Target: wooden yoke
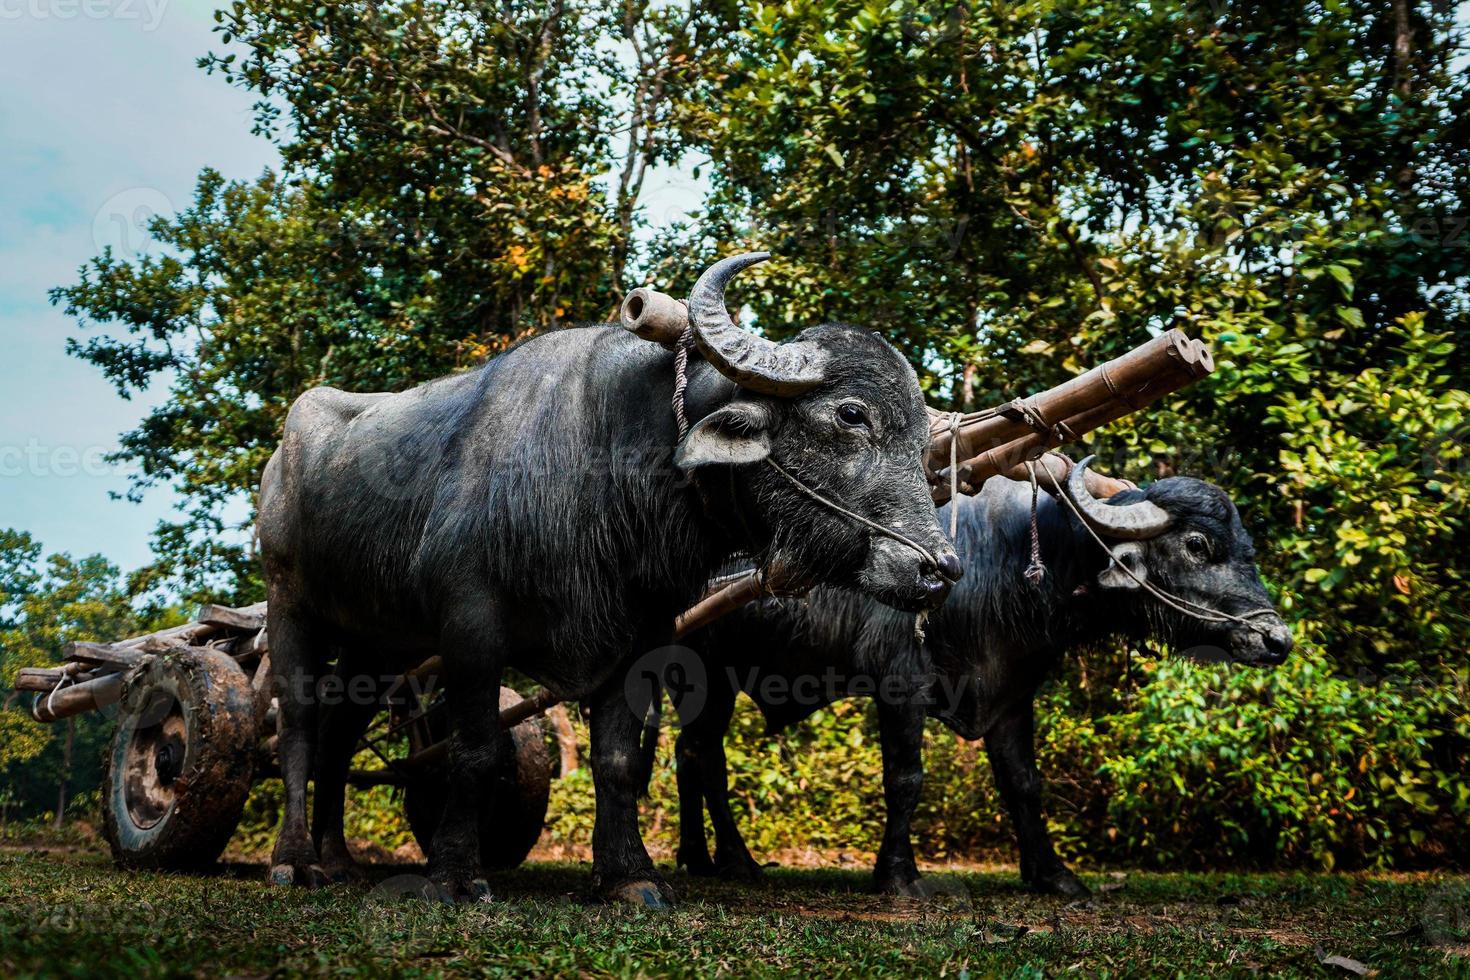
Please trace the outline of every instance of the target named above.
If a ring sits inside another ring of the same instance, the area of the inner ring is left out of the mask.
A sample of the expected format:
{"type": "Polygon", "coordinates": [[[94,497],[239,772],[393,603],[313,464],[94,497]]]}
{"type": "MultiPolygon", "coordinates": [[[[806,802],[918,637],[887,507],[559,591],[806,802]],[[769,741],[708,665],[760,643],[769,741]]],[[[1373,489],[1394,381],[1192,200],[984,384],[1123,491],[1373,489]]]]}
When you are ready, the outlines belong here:
{"type": "MultiPolygon", "coordinates": [[[[986,412],[971,413],[960,418],[956,451],[958,490],[972,495],[989,476],[1001,475],[1017,479],[1028,478],[1024,462],[1184,388],[1215,370],[1210,349],[1174,328],[1133,350],[1049,390],[986,412]]],[[[926,465],[936,504],[950,497],[951,414],[930,409],[931,440],[926,465]]]]}

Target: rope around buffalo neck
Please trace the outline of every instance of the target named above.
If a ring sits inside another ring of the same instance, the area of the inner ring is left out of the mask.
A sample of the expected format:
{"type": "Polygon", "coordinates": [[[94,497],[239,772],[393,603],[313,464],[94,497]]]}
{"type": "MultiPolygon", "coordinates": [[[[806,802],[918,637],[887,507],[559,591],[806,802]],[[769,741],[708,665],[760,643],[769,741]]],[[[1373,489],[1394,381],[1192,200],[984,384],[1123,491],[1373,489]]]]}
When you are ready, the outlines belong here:
{"type": "MultiPolygon", "coordinates": [[[[1263,615],[1277,616],[1275,610],[1265,607],[1251,610],[1244,616],[1235,615],[1198,604],[1169,593],[1138,576],[1122,562],[1115,562],[1124,573],[1143,589],[1168,606],[1181,613],[1206,622],[1219,623],[1230,622],[1247,627],[1263,636],[1268,636],[1270,631],[1251,620],[1263,615]]],[[[1049,467],[1044,468],[1056,491],[1056,496],[1063,500],[1093,540],[1111,557],[1111,550],[1082,514],[1077,506],[1064,491],[1049,467]]]]}
{"type": "MultiPolygon", "coordinates": [[[[768,456],[764,461],[801,492],[814,501],[840,514],[912,549],[938,569],[939,563],[937,556],[924,547],[896,530],[886,527],[840,505],[808,486],[768,456]]],[[[925,628],[929,614],[926,609],[915,614],[914,627],[914,640],[921,645],[925,639],[925,628]]]]}
{"type": "Polygon", "coordinates": [[[867,527],[873,531],[909,547],[938,569],[939,563],[938,557],[917,542],[897,531],[880,524],[844,507],[821,494],[797,478],[770,457],[766,457],[765,462],[805,495],[816,502],[850,519],[867,527]]]}

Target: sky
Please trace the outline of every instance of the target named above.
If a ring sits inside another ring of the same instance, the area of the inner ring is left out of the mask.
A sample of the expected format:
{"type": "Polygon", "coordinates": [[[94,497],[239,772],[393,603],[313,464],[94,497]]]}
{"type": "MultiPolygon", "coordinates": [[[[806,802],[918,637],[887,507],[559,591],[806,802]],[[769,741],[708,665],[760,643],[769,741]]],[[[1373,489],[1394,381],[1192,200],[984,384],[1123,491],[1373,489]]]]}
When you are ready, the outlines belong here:
{"type": "MultiPolygon", "coordinates": [[[[156,389],[130,401],[120,398],[96,368],[65,353],[66,338],[91,334],[47,301],[50,287],[75,283],[77,269],[109,244],[117,255],[135,256],[153,247],[142,228],[153,213],[167,214],[188,204],[198,171],[212,166],[229,179],[252,179],[278,160],[271,144],[250,134],[252,96],[195,67],[196,58],[220,46],[212,32],[214,3],[195,0],[0,0],[0,346],[0,526],[29,531],[48,552],[101,553],[127,571],[150,561],[150,532],[179,502],[166,486],[150,490],[140,505],[108,496],[128,490],[128,470],[103,458],[165,392],[156,389]]],[[[649,174],[642,201],[654,226],[684,216],[700,199],[696,184],[684,169],[649,174]]]]}
{"type": "Polygon", "coordinates": [[[65,338],[80,334],[79,326],[46,300],[49,287],[75,282],[77,269],[109,243],[118,254],[135,255],[150,244],[137,225],[153,212],[169,212],[188,203],[198,170],[211,165],[230,178],[252,178],[277,159],[271,144],[250,135],[251,97],[198,70],[194,60],[214,46],[212,5],[184,0],[0,0],[0,225],[0,526],[30,531],[48,552],[102,553],[127,570],[149,561],[149,533],[177,501],[167,489],[153,490],[141,505],[108,498],[128,488],[128,471],[101,459],[162,394],[129,402],[120,398],[94,367],[65,354],[65,338]]]}

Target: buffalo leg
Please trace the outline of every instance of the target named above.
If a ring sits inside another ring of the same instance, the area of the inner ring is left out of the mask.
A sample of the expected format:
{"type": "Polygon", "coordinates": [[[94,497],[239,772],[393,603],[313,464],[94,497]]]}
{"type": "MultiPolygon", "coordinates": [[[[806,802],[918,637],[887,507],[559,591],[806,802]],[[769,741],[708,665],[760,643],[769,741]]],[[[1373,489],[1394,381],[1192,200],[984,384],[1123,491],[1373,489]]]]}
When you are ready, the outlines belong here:
{"type": "Polygon", "coordinates": [[[343,676],[345,693],[340,701],[323,705],[316,755],[312,820],[312,834],[320,856],[322,869],[328,880],[335,883],[362,881],[365,876],[348,849],[345,838],[344,816],[347,775],[358,743],[379,711],[376,679],[369,698],[366,685],[352,683],[355,678],[343,676]]]}
{"type": "Polygon", "coordinates": [[[1028,698],[1023,704],[999,720],[985,736],[987,752],[996,782],[1015,829],[1020,850],[1020,867],[1022,880],[1037,892],[1084,898],[1090,892],[1057,856],[1046,828],[1041,805],[1041,776],[1035,762],[1033,704],[1028,698]]]}
{"type": "Polygon", "coordinates": [[[280,721],[278,751],[284,791],[283,820],[272,855],[269,879],[274,884],[312,886],[323,882],[307,821],[307,785],[310,780],[316,734],[316,680],[322,657],[320,632],[312,627],[310,619],[294,608],[281,589],[270,589],[268,619],[274,687],[277,691],[280,721]]]}
{"type": "Polygon", "coordinates": [[[450,781],[444,812],[429,847],[428,874],[445,898],[455,901],[484,897],[489,891],[481,870],[479,841],[480,813],[493,812],[496,784],[506,746],[499,721],[499,693],[503,671],[504,636],[494,613],[482,606],[477,612],[451,617],[441,632],[440,651],[445,670],[445,697],[450,719],[450,781]]]}
{"type": "Polygon", "coordinates": [[[597,887],[609,899],[660,909],[672,902],[673,893],[655,869],[644,846],[638,826],[637,799],[643,787],[639,743],[644,717],[629,704],[622,674],[618,674],[590,698],[590,749],[595,795],[595,814],[593,834],[593,869],[597,887]]]}
{"type": "Polygon", "coordinates": [[[922,748],[925,712],[921,703],[907,701],[897,704],[880,697],[878,704],[886,813],[885,829],[875,868],[875,885],[880,891],[920,898],[925,892],[916,864],[912,846],[912,818],[921,794],[923,781],[922,748]]]}
{"type": "Polygon", "coordinates": [[[681,728],[676,743],[676,780],[679,802],[679,842],[676,854],[676,865],[685,868],[694,876],[712,876],[715,872],[715,866],[710,856],[704,830],[704,817],[705,807],[698,741],[692,738],[687,728],[681,728]]]}
{"type": "Polygon", "coordinates": [[[681,810],[678,862],[688,868],[691,874],[716,874],[723,877],[750,880],[762,874],[762,867],[751,855],[736,824],[729,802],[728,770],[724,744],[734,709],[735,691],[723,678],[711,677],[707,701],[696,718],[681,718],[682,726],[677,745],[681,810]],[[708,807],[716,842],[715,857],[710,861],[706,847],[700,798],[708,807]],[[695,799],[692,815],[686,802],[686,786],[695,799]]]}

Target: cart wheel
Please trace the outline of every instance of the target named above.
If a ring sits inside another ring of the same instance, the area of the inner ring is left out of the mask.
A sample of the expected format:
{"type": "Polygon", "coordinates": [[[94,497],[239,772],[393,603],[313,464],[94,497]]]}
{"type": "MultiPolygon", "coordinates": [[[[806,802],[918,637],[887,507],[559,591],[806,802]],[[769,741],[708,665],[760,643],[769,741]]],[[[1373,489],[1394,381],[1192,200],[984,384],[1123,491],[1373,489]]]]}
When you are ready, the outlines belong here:
{"type": "MultiPolygon", "coordinates": [[[[541,719],[531,717],[501,736],[512,741],[514,766],[497,775],[494,809],[482,818],[479,835],[482,867],[487,871],[519,867],[537,841],[544,826],[554,762],[541,719]]],[[[448,765],[440,765],[406,787],[403,806],[411,829],[422,850],[428,854],[432,837],[442,816],[447,797],[448,765]]],[[[442,710],[428,715],[429,726],[436,741],[448,736],[448,722],[442,710]]],[[[514,690],[502,686],[499,705],[501,712],[523,700],[514,690]]]]}
{"type": "Polygon", "coordinates": [[[127,682],[103,785],[106,835],[115,861],[121,867],[144,869],[184,869],[213,864],[229,841],[240,818],[251,785],[256,733],[252,687],[246,674],[231,657],[212,650],[198,648],[158,655],[141,667],[127,682]]]}

